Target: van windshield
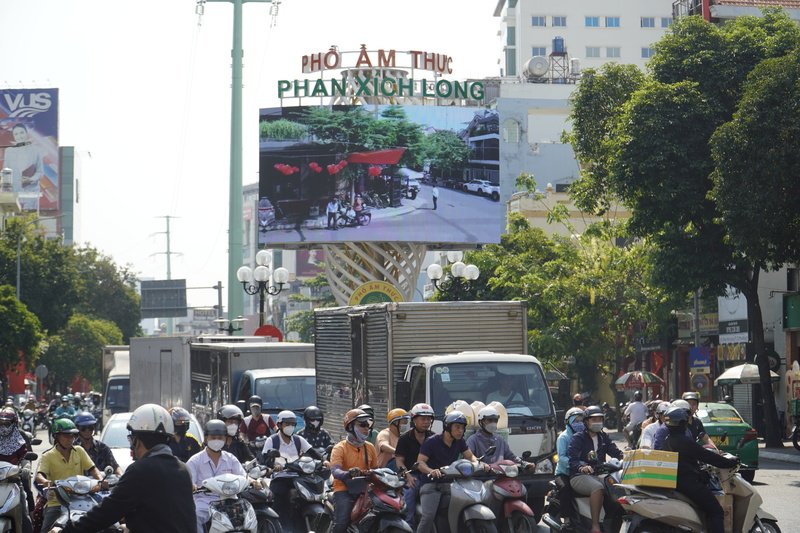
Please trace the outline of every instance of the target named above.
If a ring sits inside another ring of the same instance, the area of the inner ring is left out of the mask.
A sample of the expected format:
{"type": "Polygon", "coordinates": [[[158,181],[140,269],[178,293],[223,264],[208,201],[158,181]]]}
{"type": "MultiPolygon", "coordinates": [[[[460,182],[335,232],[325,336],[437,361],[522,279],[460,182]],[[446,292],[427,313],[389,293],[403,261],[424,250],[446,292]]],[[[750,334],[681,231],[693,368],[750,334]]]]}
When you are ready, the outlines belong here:
{"type": "Polygon", "coordinates": [[[116,379],[112,379],[108,381],[105,399],[107,409],[113,409],[117,412],[122,411],[128,411],[130,406],[130,397],[129,378],[120,378],[116,379]]]}
{"type": "Polygon", "coordinates": [[[264,409],[275,410],[297,410],[302,411],[305,407],[316,404],[315,376],[285,376],[256,379],[255,384],[255,394],[262,398],[264,409]]]}
{"type": "Polygon", "coordinates": [[[474,363],[454,363],[443,365],[436,365],[431,368],[431,387],[432,405],[436,413],[444,413],[448,405],[458,399],[471,403],[477,400],[486,404],[496,400],[505,407],[509,416],[549,416],[553,414],[551,398],[541,368],[533,363],[503,363],[478,362],[474,363]]]}

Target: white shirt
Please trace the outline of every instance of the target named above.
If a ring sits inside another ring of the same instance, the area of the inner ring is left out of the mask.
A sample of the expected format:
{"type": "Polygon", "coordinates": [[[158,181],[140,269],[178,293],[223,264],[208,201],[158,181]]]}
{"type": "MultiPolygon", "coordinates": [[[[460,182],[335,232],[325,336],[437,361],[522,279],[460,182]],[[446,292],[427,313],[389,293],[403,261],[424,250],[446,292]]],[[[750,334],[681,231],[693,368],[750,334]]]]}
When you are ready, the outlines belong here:
{"type": "MultiPolygon", "coordinates": [[[[218,463],[215,465],[208,453],[206,449],[189,458],[186,464],[192,479],[192,483],[196,486],[201,487],[204,480],[226,473],[231,473],[237,475],[245,476],[246,474],[241,464],[234,455],[226,451],[222,450],[218,463]]],[[[209,493],[198,493],[193,495],[197,512],[206,513],[211,502],[217,500],[219,496],[209,493]]]]}
{"type": "Polygon", "coordinates": [[[432,189],[432,196],[438,198],[439,196],[439,188],[434,186],[432,189]]]}
{"type": "MultiPolygon", "coordinates": [[[[295,444],[294,439],[298,439],[300,446],[300,452],[303,453],[310,449],[311,446],[306,439],[298,435],[290,436],[288,444],[284,440],[284,435],[277,433],[280,445],[278,449],[282,458],[283,458],[288,462],[296,461],[299,457],[295,444]]],[[[262,452],[264,455],[268,451],[274,449],[273,445],[274,437],[270,437],[266,439],[262,452]]],[[[290,475],[281,471],[273,475],[273,477],[286,477],[290,475]]]]}
{"type": "Polygon", "coordinates": [[[630,425],[635,426],[641,424],[647,417],[647,407],[644,403],[640,401],[636,401],[628,405],[623,414],[630,416],[630,425]]]}
{"type": "Polygon", "coordinates": [[[655,422],[645,427],[641,435],[639,448],[648,448],[652,449],[654,441],[656,431],[663,425],[659,422],[655,422]]]}

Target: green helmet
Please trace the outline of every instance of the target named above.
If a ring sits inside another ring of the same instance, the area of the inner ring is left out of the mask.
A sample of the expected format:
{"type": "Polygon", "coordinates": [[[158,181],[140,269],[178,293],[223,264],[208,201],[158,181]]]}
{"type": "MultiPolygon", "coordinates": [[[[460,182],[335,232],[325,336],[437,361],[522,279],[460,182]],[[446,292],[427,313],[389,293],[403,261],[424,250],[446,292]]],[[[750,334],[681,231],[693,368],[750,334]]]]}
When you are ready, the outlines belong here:
{"type": "Polygon", "coordinates": [[[53,421],[51,428],[51,433],[55,435],[60,433],[77,434],[78,431],[73,421],[69,419],[65,418],[61,418],[53,421]]]}

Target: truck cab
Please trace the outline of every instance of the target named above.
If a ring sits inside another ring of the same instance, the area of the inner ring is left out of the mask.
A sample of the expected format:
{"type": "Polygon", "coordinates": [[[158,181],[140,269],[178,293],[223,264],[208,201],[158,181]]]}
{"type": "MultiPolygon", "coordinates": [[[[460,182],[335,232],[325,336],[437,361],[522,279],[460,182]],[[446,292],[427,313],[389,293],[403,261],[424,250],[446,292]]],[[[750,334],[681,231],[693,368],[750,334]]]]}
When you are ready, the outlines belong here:
{"type": "Polygon", "coordinates": [[[272,416],[283,410],[291,410],[298,416],[297,432],[304,427],[302,415],[305,408],[316,403],[316,385],[315,370],[311,368],[272,368],[269,369],[246,370],[242,376],[236,400],[237,405],[247,407],[247,400],[253,395],[259,395],[262,400],[262,411],[272,416]]]}

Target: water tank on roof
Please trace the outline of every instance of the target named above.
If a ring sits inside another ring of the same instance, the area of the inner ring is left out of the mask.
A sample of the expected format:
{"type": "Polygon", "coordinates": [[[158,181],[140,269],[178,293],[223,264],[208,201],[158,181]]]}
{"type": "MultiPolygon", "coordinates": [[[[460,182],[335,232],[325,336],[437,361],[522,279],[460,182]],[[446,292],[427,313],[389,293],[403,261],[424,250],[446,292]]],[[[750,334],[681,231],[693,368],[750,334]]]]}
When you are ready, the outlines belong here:
{"type": "Polygon", "coordinates": [[[552,49],[554,54],[562,54],[566,52],[565,42],[564,38],[560,36],[555,36],[552,41],[552,49]]]}
{"type": "Polygon", "coordinates": [[[523,67],[523,75],[527,78],[538,78],[544,76],[549,71],[549,62],[547,58],[543,56],[534,56],[525,63],[523,67]]]}

